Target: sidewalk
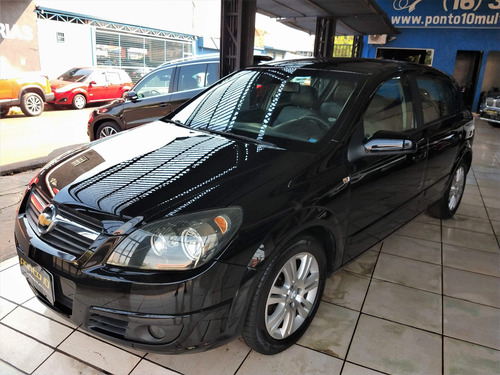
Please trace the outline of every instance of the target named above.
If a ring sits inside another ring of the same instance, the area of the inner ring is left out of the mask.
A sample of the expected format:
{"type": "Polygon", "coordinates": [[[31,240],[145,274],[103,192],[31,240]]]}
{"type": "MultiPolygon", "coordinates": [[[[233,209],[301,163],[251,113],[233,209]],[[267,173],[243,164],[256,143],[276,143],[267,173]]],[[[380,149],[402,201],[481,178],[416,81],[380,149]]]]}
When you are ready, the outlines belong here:
{"type": "MultiPolygon", "coordinates": [[[[468,176],[465,195],[457,215],[451,220],[443,221],[421,215],[356,260],[330,277],[317,316],[303,338],[289,350],[275,356],[263,356],[251,351],[239,338],[224,347],[198,354],[164,355],[140,352],[108,343],[60,318],[37,301],[21,275],[16,257],[0,263],[0,374],[118,374],[215,375],[278,374],[297,375],[326,374],[330,375],[423,374],[500,374],[500,130],[477,119],[473,167],[468,176]]],[[[31,177],[30,173],[0,177],[2,221],[1,246],[13,246],[11,237],[3,232],[4,226],[14,227],[12,210],[31,177]]]]}

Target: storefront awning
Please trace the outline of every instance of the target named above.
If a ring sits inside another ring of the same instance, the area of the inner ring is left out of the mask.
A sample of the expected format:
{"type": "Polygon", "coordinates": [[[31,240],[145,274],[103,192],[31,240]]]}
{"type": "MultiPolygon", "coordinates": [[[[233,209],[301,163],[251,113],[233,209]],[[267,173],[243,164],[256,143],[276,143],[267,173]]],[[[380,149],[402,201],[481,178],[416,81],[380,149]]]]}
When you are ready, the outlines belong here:
{"type": "Polygon", "coordinates": [[[277,18],[281,22],[286,25],[313,34],[316,32],[316,19],[319,17],[332,17],[337,20],[336,33],[338,35],[398,34],[387,15],[378,5],[374,0],[257,0],[257,6],[258,12],[273,18],[277,18]]]}

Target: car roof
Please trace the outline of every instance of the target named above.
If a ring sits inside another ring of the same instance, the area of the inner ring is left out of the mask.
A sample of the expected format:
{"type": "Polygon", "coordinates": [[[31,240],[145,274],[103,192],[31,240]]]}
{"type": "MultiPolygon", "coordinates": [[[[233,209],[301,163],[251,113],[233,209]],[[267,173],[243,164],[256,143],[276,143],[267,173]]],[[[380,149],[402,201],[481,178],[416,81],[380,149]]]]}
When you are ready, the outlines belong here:
{"type": "Polygon", "coordinates": [[[363,74],[373,76],[384,76],[391,73],[407,71],[411,70],[416,71],[426,71],[441,75],[448,75],[436,69],[429,66],[410,62],[390,60],[359,58],[309,58],[307,59],[287,60],[275,61],[260,65],[259,67],[284,67],[301,69],[335,70],[363,74]]]}

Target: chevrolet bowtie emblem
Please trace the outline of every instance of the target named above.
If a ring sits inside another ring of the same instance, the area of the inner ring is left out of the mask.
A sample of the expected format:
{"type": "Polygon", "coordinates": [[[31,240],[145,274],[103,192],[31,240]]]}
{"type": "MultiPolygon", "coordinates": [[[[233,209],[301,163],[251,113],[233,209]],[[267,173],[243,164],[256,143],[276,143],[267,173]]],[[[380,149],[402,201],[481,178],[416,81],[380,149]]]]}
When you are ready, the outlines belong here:
{"type": "Polygon", "coordinates": [[[51,205],[46,206],[42,212],[38,217],[38,230],[41,234],[45,234],[49,232],[53,227],[55,224],[57,215],[55,206],[53,204],[49,204],[51,205]]]}
{"type": "Polygon", "coordinates": [[[51,216],[47,213],[43,213],[39,215],[38,219],[41,226],[45,226],[48,227],[52,222],[51,216]]]}

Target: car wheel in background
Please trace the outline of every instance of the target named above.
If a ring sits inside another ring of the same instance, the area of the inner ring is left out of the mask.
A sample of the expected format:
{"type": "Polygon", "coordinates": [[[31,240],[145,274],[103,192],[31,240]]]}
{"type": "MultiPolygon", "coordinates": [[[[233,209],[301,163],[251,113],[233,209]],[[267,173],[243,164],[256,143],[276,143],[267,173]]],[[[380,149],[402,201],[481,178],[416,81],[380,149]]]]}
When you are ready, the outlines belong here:
{"type": "Polygon", "coordinates": [[[326,271],[326,256],[323,248],[316,238],[308,236],[301,236],[292,240],[282,248],[264,271],[250,304],[243,331],[243,336],[247,344],[253,349],[260,353],[270,355],[278,353],[293,345],[304,333],[312,320],[318,308],[325,285],[326,271]]]}
{"type": "Polygon", "coordinates": [[[7,116],[10,110],[10,107],[1,107],[0,110],[0,116],[3,117],[7,116]]]}
{"type": "Polygon", "coordinates": [[[96,139],[99,139],[107,137],[117,133],[121,131],[121,129],[116,123],[111,121],[108,121],[103,123],[99,126],[97,130],[96,139]]]}
{"type": "Polygon", "coordinates": [[[32,92],[29,92],[22,95],[20,105],[22,112],[27,116],[36,116],[40,115],[43,111],[44,107],[44,102],[40,95],[32,92]]]}
{"type": "Polygon", "coordinates": [[[125,91],[122,95],[122,98],[125,99],[129,91],[125,91]]]}
{"type": "Polygon", "coordinates": [[[464,161],[461,161],[455,170],[447,189],[439,201],[438,201],[428,209],[428,213],[432,216],[441,219],[447,219],[452,217],[458,209],[464,192],[467,175],[467,166],[464,161]]]}
{"type": "Polygon", "coordinates": [[[87,101],[84,95],[82,94],[76,94],[73,99],[72,106],[76,109],[82,109],[86,106],[87,102],[87,101]]]}

